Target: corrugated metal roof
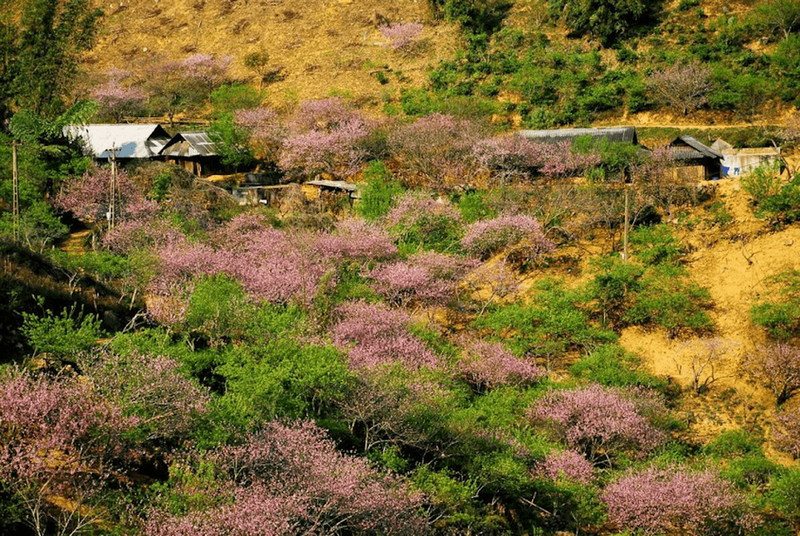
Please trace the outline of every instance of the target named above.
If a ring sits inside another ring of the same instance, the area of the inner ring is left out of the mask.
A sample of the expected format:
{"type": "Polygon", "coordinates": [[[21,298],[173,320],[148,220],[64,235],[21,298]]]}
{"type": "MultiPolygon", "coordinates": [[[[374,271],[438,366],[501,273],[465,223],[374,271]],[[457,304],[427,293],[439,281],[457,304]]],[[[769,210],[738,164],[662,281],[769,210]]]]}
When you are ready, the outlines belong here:
{"type": "Polygon", "coordinates": [[[206,132],[182,132],[174,136],[163,148],[159,154],[166,156],[195,157],[217,156],[215,145],[206,132]]]}
{"type": "Polygon", "coordinates": [[[636,132],[635,127],[609,127],[605,128],[581,128],[565,129],[543,130],[526,130],[518,131],[516,134],[529,138],[548,143],[557,143],[567,140],[571,141],[580,136],[590,135],[595,139],[605,139],[616,142],[625,142],[638,144],[638,138],[636,132]]]}
{"type": "Polygon", "coordinates": [[[169,140],[170,136],[159,124],[89,124],[67,126],[63,128],[63,134],[73,139],[81,138],[85,143],[86,154],[92,155],[96,158],[110,158],[112,147],[118,149],[117,158],[151,158],[157,156],[161,147],[169,140]]]}
{"type": "Polygon", "coordinates": [[[352,192],[358,190],[358,185],[344,181],[324,180],[313,180],[305,183],[305,184],[313,186],[325,187],[344,190],[352,192]]]}
{"type": "Polygon", "coordinates": [[[723,155],[717,151],[703,144],[693,137],[691,136],[680,136],[668,145],[672,148],[684,146],[690,147],[702,154],[702,157],[715,158],[723,159],[723,155]]]}

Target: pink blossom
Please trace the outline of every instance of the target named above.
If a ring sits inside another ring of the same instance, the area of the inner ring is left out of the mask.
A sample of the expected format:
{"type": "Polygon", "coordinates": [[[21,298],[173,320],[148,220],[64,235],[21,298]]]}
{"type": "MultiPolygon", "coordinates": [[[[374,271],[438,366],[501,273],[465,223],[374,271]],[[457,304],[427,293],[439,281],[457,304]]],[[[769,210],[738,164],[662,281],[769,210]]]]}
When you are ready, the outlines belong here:
{"type": "Polygon", "coordinates": [[[462,258],[434,252],[423,252],[411,256],[408,260],[395,262],[377,267],[369,273],[368,277],[374,280],[377,292],[396,304],[403,306],[414,304],[425,306],[436,306],[443,305],[454,296],[457,285],[469,269],[474,268],[474,263],[462,258]]]}
{"type": "Polygon", "coordinates": [[[553,450],[549,453],[541,463],[537,464],[535,473],[551,480],[556,481],[564,479],[585,484],[590,484],[594,478],[594,466],[579,453],[572,450],[558,451],[553,450]]]}
{"type": "Polygon", "coordinates": [[[796,408],[793,410],[783,410],[774,417],[773,436],[776,447],[781,450],[790,454],[795,458],[800,458],[800,416],[796,408]]]}
{"type": "Polygon", "coordinates": [[[666,435],[651,425],[642,414],[645,409],[652,411],[663,410],[663,405],[644,393],[622,391],[593,384],[578,389],[552,391],[536,403],[529,413],[533,420],[549,424],[568,446],[583,452],[588,459],[595,463],[602,462],[609,464],[619,452],[626,452],[634,456],[642,456],[665,442],[666,435]]]}
{"type": "Polygon", "coordinates": [[[479,392],[486,388],[490,389],[504,385],[521,385],[533,383],[547,375],[542,368],[527,360],[518,358],[505,349],[500,343],[493,343],[482,341],[473,341],[465,350],[463,358],[458,364],[458,369],[468,382],[478,387],[479,392]]]}
{"type": "Polygon", "coordinates": [[[750,509],[745,496],[712,471],[692,472],[676,465],[663,469],[652,467],[637,471],[632,471],[607,487],[601,496],[608,506],[610,522],[621,530],[625,529],[639,531],[643,534],[680,533],[688,532],[700,533],[704,527],[713,527],[719,531],[726,527],[733,532],[736,525],[751,524],[758,521],[746,514],[750,509]]]}
{"type": "Polygon", "coordinates": [[[348,352],[351,367],[357,369],[365,367],[370,368],[384,364],[399,363],[413,369],[425,366],[430,367],[438,367],[438,358],[419,339],[408,331],[412,320],[409,315],[401,311],[391,309],[383,303],[371,304],[363,302],[351,302],[340,306],[337,311],[342,319],[333,327],[334,345],[348,352]]]}
{"type": "Polygon", "coordinates": [[[770,388],[776,397],[777,404],[780,405],[787,401],[796,391],[800,390],[800,347],[784,343],[767,344],[759,347],[743,361],[742,365],[745,370],[764,383],[770,388]]]}
{"type": "Polygon", "coordinates": [[[527,257],[533,261],[554,250],[554,245],[547,239],[539,222],[535,217],[519,214],[502,216],[494,219],[477,221],[470,226],[461,241],[463,247],[469,252],[485,258],[503,249],[511,247],[521,243],[527,257]]]}
{"type": "Polygon", "coordinates": [[[385,25],[378,28],[384,38],[389,39],[392,50],[407,52],[411,50],[416,45],[419,36],[424,29],[424,25],[420,23],[395,23],[393,24],[385,25]]]}
{"type": "Polygon", "coordinates": [[[224,488],[218,492],[220,505],[204,511],[192,511],[187,516],[176,517],[159,510],[152,511],[146,526],[147,536],[212,535],[234,534],[245,536],[309,534],[380,534],[415,535],[429,532],[424,519],[418,512],[422,497],[411,492],[407,485],[391,475],[381,475],[364,460],[339,454],[331,440],[313,423],[306,422],[291,426],[269,422],[260,433],[251,436],[240,446],[222,448],[216,452],[216,462],[230,479],[230,491],[224,488]]]}
{"type": "Polygon", "coordinates": [[[449,180],[465,181],[473,176],[477,169],[471,149],[480,135],[478,126],[466,120],[459,120],[451,116],[435,113],[417,120],[412,124],[401,126],[390,133],[389,144],[392,151],[411,173],[435,181],[436,187],[441,187],[444,181],[449,180]]]}
{"type": "Polygon", "coordinates": [[[322,234],[316,241],[315,248],[319,255],[326,258],[348,260],[355,260],[364,262],[391,259],[399,253],[392,238],[381,228],[362,219],[349,218],[336,223],[336,233],[322,234]]]}

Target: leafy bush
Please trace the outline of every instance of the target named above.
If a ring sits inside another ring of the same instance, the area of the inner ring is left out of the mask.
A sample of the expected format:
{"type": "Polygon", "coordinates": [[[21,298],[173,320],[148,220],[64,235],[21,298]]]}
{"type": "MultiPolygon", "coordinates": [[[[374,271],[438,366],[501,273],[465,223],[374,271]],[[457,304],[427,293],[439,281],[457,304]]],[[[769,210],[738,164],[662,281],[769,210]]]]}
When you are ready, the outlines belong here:
{"type": "Polygon", "coordinates": [[[398,200],[395,207],[390,210],[386,217],[386,223],[389,227],[390,232],[396,236],[400,244],[400,250],[409,253],[419,249],[432,249],[438,252],[457,251],[459,247],[459,239],[462,232],[461,214],[447,202],[440,202],[424,194],[415,192],[408,192],[398,200]]]}
{"type": "Polygon", "coordinates": [[[634,305],[625,315],[625,319],[632,324],[641,325],[653,324],[663,327],[672,335],[684,330],[698,332],[711,329],[713,324],[706,310],[710,305],[710,293],[693,281],[686,281],[682,270],[665,266],[655,270],[648,271],[642,279],[642,290],[637,294],[634,305]]]}
{"type": "Polygon", "coordinates": [[[781,474],[776,475],[770,482],[770,486],[771,490],[769,496],[770,500],[778,509],[782,513],[796,526],[800,525],[800,468],[790,468],[781,474]]]}
{"type": "Polygon", "coordinates": [[[554,17],[563,19],[567,26],[577,34],[590,34],[598,38],[606,46],[621,38],[633,29],[647,17],[649,9],[648,4],[640,0],[625,1],[613,0],[591,0],[587,1],[569,0],[549,0],[550,10],[554,17]]]}
{"type": "Polygon", "coordinates": [[[544,358],[549,370],[568,350],[591,349],[616,340],[615,334],[592,325],[588,316],[580,306],[584,296],[566,289],[562,280],[547,280],[536,284],[528,305],[512,304],[495,309],[489,314],[474,321],[477,327],[490,328],[498,336],[503,338],[510,349],[516,354],[522,356],[534,356],[544,358]]]}
{"type": "Polygon", "coordinates": [[[355,205],[356,212],[369,221],[373,221],[386,215],[396,202],[396,198],[404,191],[399,183],[393,180],[391,173],[384,163],[376,160],[369,163],[364,172],[365,183],[360,190],[361,198],[355,205]]]}
{"type": "Polygon", "coordinates": [[[638,226],[630,235],[630,242],[634,254],[639,261],[646,265],[666,264],[675,265],[679,263],[684,250],[668,225],[638,226]]]}
{"type": "Polygon", "coordinates": [[[800,174],[784,183],[780,176],[782,164],[779,160],[769,164],[761,165],[741,180],[743,189],[751,196],[754,207],[754,212],[757,216],[766,218],[775,225],[787,224],[800,219],[800,174]]]}
{"type": "Polygon", "coordinates": [[[800,270],[790,270],[778,274],[765,280],[768,286],[767,298],[753,306],[750,311],[751,320],[755,324],[766,328],[770,336],[779,341],[787,341],[800,335],[800,270]]]}
{"type": "Polygon", "coordinates": [[[736,429],[723,432],[712,441],[705,446],[703,450],[711,456],[728,458],[754,456],[763,456],[763,451],[761,445],[764,440],[742,429],[736,429]]]}
{"type": "Polygon", "coordinates": [[[626,351],[618,345],[608,344],[594,350],[587,356],[570,366],[570,372],[573,376],[591,381],[607,387],[623,388],[628,387],[643,387],[663,391],[667,386],[667,381],[658,378],[642,368],[641,359],[635,354],[626,351]]]}
{"type": "Polygon", "coordinates": [[[24,323],[21,330],[27,341],[37,354],[45,354],[56,359],[74,359],[78,354],[89,350],[102,335],[101,322],[95,315],[90,313],[85,315],[74,306],[63,310],[57,316],[50,311],[41,316],[23,312],[24,323]]]}

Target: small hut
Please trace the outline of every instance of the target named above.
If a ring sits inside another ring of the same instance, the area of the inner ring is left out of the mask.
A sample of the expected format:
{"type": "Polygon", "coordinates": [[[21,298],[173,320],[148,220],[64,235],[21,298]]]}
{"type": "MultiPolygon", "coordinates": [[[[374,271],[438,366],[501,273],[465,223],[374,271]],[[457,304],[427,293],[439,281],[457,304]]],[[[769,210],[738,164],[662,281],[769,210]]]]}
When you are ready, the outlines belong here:
{"type": "Polygon", "coordinates": [[[769,163],[781,159],[781,151],[779,147],[748,148],[736,149],[732,145],[721,139],[717,139],[711,147],[723,155],[723,159],[721,163],[723,176],[739,176],[750,173],[756,168],[765,163],[769,163]]]}
{"type": "Polygon", "coordinates": [[[206,132],[183,132],[175,135],[163,148],[160,153],[164,158],[166,162],[174,164],[189,171],[198,177],[220,171],[222,167],[215,145],[206,132]]]}
{"type": "Polygon", "coordinates": [[[680,136],[667,145],[671,153],[671,158],[676,162],[677,168],[676,172],[683,178],[688,179],[706,180],[717,179],[721,176],[721,163],[724,156],[717,151],[703,144],[691,136],[680,136]]]}

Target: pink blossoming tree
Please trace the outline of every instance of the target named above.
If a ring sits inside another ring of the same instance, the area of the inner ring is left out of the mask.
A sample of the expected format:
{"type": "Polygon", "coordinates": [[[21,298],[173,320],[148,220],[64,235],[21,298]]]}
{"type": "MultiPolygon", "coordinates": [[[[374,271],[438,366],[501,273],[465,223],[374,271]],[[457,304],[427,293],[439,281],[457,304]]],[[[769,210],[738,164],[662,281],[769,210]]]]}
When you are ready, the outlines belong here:
{"type": "Polygon", "coordinates": [[[435,354],[425,346],[423,342],[408,330],[413,318],[405,312],[391,309],[383,303],[371,304],[363,302],[351,302],[340,306],[337,311],[341,319],[333,328],[334,345],[348,352],[351,367],[355,369],[370,368],[386,364],[400,364],[412,369],[423,367],[437,367],[439,363],[435,354]]]}
{"type": "Polygon", "coordinates": [[[564,480],[586,484],[590,484],[594,479],[594,466],[581,454],[572,450],[566,450],[562,451],[552,451],[548,453],[544,460],[537,464],[534,474],[555,481],[564,480]]]}
{"type": "Polygon", "coordinates": [[[630,472],[605,488],[601,498],[608,504],[609,521],[620,530],[635,530],[642,534],[652,535],[666,533],[703,533],[703,529],[710,528],[730,534],[736,533],[741,529],[752,528],[758,525],[758,519],[749,512],[750,508],[744,495],[734,489],[733,485],[711,471],[693,472],[679,466],[673,466],[662,469],[652,467],[642,470],[630,472]]]}
{"type": "Polygon", "coordinates": [[[173,536],[233,534],[244,536],[323,535],[369,535],[388,534],[407,535],[426,534],[429,528],[418,510],[423,500],[396,477],[379,473],[364,460],[343,455],[337,451],[332,441],[314,423],[307,422],[289,426],[269,422],[261,432],[247,438],[241,446],[221,448],[216,454],[217,463],[228,481],[213,492],[220,496],[216,506],[176,516],[159,509],[152,510],[144,529],[148,536],[173,536]]]}
{"type": "Polygon", "coordinates": [[[555,249],[553,243],[546,238],[541,225],[537,219],[531,216],[520,214],[516,215],[508,215],[489,220],[481,220],[470,225],[460,242],[465,250],[484,259],[504,249],[519,245],[525,251],[525,255],[533,262],[555,249]]]}
{"type": "Polygon", "coordinates": [[[482,341],[474,341],[466,347],[462,358],[458,363],[458,372],[479,392],[505,385],[515,385],[519,386],[532,384],[546,376],[546,371],[530,361],[518,358],[512,354],[499,343],[493,343],[482,341]]]}
{"type": "Polygon", "coordinates": [[[663,411],[663,406],[646,394],[607,388],[594,383],[585,387],[569,390],[560,390],[551,392],[538,401],[530,411],[531,418],[548,426],[568,446],[581,452],[594,464],[612,465],[617,455],[624,452],[635,457],[643,455],[664,443],[667,438],[665,434],[650,424],[644,415],[645,411],[663,411]]]}

